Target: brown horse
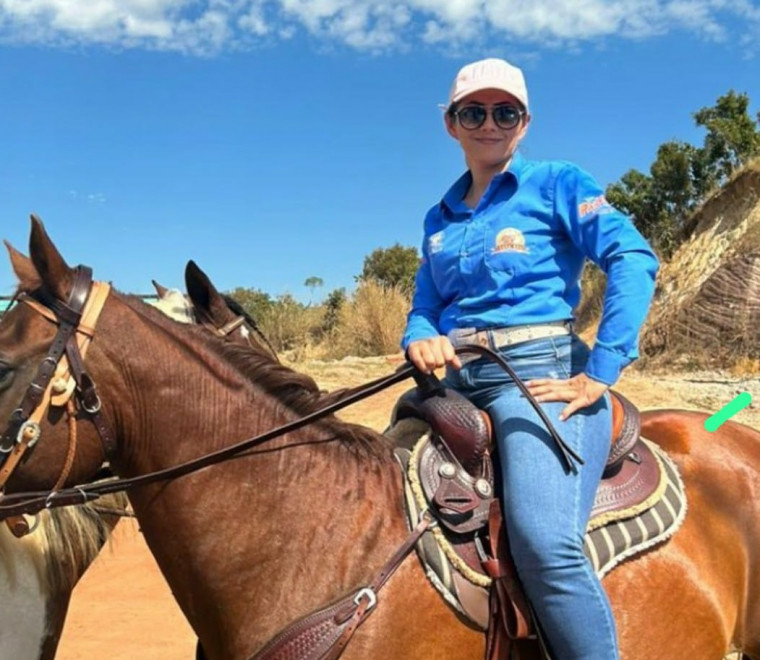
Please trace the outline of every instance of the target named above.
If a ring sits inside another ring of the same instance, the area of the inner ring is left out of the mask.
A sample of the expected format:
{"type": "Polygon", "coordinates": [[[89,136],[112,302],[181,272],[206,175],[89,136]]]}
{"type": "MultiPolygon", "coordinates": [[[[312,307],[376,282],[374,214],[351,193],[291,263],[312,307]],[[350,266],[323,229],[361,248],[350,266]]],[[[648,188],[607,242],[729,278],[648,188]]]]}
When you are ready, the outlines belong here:
{"type": "Polygon", "coordinates": [[[157,294],[157,301],[149,303],[179,323],[199,323],[216,335],[236,343],[249,346],[253,351],[267,351],[275,361],[280,362],[275,350],[256,322],[234,298],[219,292],[203,270],[192,260],[187,263],[185,271],[185,280],[188,293],[184,295],[180,290],[166,287],[154,280],[152,282],[157,294]]]}
{"type": "MultiPolygon", "coordinates": [[[[402,510],[401,479],[388,441],[369,430],[330,418],[276,439],[233,460],[163,484],[134,488],[129,494],[150,547],[209,658],[249,658],[288,623],[365,584],[408,534],[402,510]]],[[[622,657],[627,660],[673,657],[719,660],[733,645],[751,658],[760,659],[760,433],[729,421],[713,434],[703,430],[704,414],[662,410],[644,414],[644,434],[666,448],[680,465],[690,503],[688,518],[672,540],[618,567],[604,579],[618,623],[622,657]]],[[[178,325],[139,301],[114,293],[106,301],[87,360],[87,370],[97,384],[105,415],[118,440],[111,466],[121,475],[132,476],[179,463],[292,420],[311,410],[318,399],[310,379],[249,350],[232,346],[195,327],[178,325]]],[[[415,558],[408,558],[380,594],[378,606],[347,647],[345,658],[482,658],[483,635],[466,626],[433,590],[415,558]]],[[[0,321],[0,418],[8,418],[23,396],[53,338],[54,325],[29,305],[19,304],[0,321]]],[[[39,224],[34,222],[30,244],[31,263],[12,258],[22,292],[45,291],[56,299],[67,300],[74,276],[39,224]]],[[[67,451],[67,428],[53,416],[43,426],[41,439],[10,481],[12,488],[49,488],[57,479],[67,451]]],[[[85,415],[78,423],[79,444],[68,482],[86,481],[99,467],[105,451],[85,415]]]]}

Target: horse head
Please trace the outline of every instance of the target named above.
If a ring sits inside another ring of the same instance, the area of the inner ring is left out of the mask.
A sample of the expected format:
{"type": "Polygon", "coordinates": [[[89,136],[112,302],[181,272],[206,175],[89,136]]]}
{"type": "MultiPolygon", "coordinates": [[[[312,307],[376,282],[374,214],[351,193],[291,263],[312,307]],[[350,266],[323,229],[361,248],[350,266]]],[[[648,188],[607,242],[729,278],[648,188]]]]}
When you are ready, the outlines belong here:
{"type": "MultiPolygon", "coordinates": [[[[93,425],[78,423],[89,416],[73,375],[79,364],[69,365],[74,344],[78,341],[89,344],[91,328],[82,325],[84,301],[90,293],[89,268],[70,268],[48,236],[40,220],[33,215],[28,258],[6,243],[12,267],[19,281],[14,306],[6,314],[0,327],[0,417],[2,454],[0,458],[0,484],[12,490],[21,486],[33,489],[57,488],[95,475],[106,458],[98,432],[93,425]]],[[[85,383],[89,383],[89,376],[85,373],[85,383]]]]}

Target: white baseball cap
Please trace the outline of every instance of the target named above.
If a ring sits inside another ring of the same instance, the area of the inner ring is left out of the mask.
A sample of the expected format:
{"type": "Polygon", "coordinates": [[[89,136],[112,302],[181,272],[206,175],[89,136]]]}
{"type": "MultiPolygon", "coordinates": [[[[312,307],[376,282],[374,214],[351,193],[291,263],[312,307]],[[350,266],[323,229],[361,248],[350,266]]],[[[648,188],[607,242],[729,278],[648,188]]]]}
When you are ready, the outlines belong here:
{"type": "Polygon", "coordinates": [[[502,59],[494,58],[489,58],[468,64],[461,68],[455,79],[450,92],[448,107],[474,92],[486,89],[496,89],[509,93],[522,103],[526,110],[528,110],[528,94],[522,70],[502,59]]]}

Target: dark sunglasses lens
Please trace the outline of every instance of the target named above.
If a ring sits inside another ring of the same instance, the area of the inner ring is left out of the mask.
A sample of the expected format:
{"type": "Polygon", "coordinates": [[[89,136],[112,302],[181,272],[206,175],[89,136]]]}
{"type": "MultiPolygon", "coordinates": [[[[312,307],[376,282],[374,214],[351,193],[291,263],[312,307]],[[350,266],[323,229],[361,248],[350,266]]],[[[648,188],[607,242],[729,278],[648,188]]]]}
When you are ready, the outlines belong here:
{"type": "Polygon", "coordinates": [[[502,128],[506,129],[515,127],[520,122],[520,112],[516,107],[509,105],[497,106],[493,109],[493,118],[496,124],[502,128]]]}
{"type": "Polygon", "coordinates": [[[485,108],[478,106],[466,106],[458,111],[457,115],[460,123],[465,129],[474,129],[479,127],[485,122],[486,114],[485,108]]]}

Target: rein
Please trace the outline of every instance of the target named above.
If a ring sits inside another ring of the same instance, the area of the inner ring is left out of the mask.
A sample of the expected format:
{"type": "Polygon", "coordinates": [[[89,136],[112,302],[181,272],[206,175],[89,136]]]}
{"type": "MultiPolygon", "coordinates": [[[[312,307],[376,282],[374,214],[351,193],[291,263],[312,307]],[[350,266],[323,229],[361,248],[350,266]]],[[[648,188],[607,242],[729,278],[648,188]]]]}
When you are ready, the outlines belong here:
{"type": "MultiPolygon", "coordinates": [[[[123,491],[134,487],[177,478],[223,461],[272,439],[303,427],[353,403],[359,401],[415,375],[417,371],[413,365],[407,364],[389,376],[372,381],[345,397],[306,416],[225,448],[175,466],[135,477],[118,479],[68,488],[56,491],[29,492],[4,495],[0,500],[0,519],[10,516],[22,514],[33,514],[43,509],[84,503],[92,501],[103,495],[123,491]]],[[[289,444],[280,448],[286,449],[289,444]]]]}
{"type": "MultiPolygon", "coordinates": [[[[38,513],[41,509],[87,503],[105,495],[156,482],[177,478],[223,461],[272,439],[303,427],[341,409],[381,391],[411,377],[418,381],[418,386],[431,395],[435,395],[435,390],[441,387],[437,377],[421,375],[414,365],[407,363],[391,375],[371,381],[344,397],[308,415],[233,445],[175,466],[136,477],[122,478],[58,490],[4,495],[0,500],[0,519],[14,515],[38,513]]],[[[475,345],[457,348],[457,354],[475,352],[496,362],[510,374],[525,395],[532,400],[528,390],[506,361],[490,349],[475,345]]],[[[582,460],[561,438],[546,415],[537,403],[531,401],[549,430],[570,469],[574,468],[570,457],[582,464],[582,460]]],[[[285,445],[279,449],[286,449],[291,445],[285,445]]]]}
{"type": "MultiPolygon", "coordinates": [[[[120,478],[57,490],[18,493],[0,496],[0,519],[26,514],[32,515],[44,509],[88,503],[104,495],[123,491],[136,487],[177,478],[221,462],[277,437],[304,427],[328,415],[411,377],[415,379],[422,392],[427,396],[436,395],[442,387],[437,377],[420,373],[414,365],[407,363],[391,375],[371,381],[327,405],[303,417],[233,445],[171,467],[131,478],[120,478]]],[[[37,393],[49,391],[53,374],[65,351],[69,358],[69,367],[75,380],[83,409],[88,413],[98,429],[107,456],[111,455],[116,443],[100,412],[100,401],[92,381],[84,370],[79,347],[71,338],[77,331],[91,280],[90,268],[79,266],[76,272],[75,285],[68,304],[41,296],[30,302],[35,310],[59,323],[59,331],[33,382],[28,389],[21,407],[13,412],[9,427],[17,430],[17,444],[4,451],[15,452],[22,443],[24,425],[30,417],[29,409],[40,410],[47,399],[37,393]]],[[[510,375],[540,416],[558,447],[568,470],[575,470],[571,458],[581,464],[582,460],[561,438],[546,415],[507,362],[489,348],[474,345],[457,348],[456,354],[473,352],[496,362],[510,375]]],[[[3,438],[4,444],[12,440],[12,433],[8,430],[3,438]]],[[[34,442],[39,438],[40,430],[36,422],[34,442]]],[[[293,446],[285,444],[280,450],[293,446]]],[[[88,334],[91,339],[94,328],[88,334]]]]}

